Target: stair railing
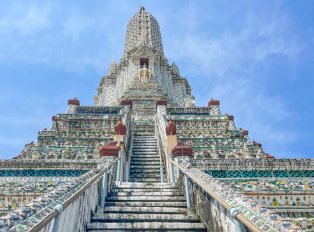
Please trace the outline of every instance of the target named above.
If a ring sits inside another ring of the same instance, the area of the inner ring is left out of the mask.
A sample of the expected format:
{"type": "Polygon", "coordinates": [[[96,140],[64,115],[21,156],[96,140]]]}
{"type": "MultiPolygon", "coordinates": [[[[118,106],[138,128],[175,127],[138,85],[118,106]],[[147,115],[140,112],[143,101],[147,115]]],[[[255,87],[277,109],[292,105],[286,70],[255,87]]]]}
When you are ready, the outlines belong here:
{"type": "Polygon", "coordinates": [[[167,160],[167,144],[166,127],[167,125],[165,115],[163,115],[158,112],[157,111],[156,124],[157,132],[158,150],[160,151],[161,163],[161,168],[159,169],[163,169],[162,164],[163,163],[165,164],[167,180],[169,183],[170,179],[170,178],[168,174],[169,172],[169,168],[167,160]]]}
{"type": "Polygon", "coordinates": [[[124,116],[122,120],[122,123],[125,125],[126,129],[126,133],[123,137],[123,138],[125,153],[124,159],[121,160],[121,172],[124,173],[124,176],[121,175],[121,179],[120,180],[128,182],[127,180],[125,179],[129,177],[130,162],[129,164],[130,158],[130,151],[132,144],[133,139],[132,138],[132,132],[133,130],[134,118],[132,123],[131,115],[130,106],[123,106],[125,107],[125,111],[124,116]]]}
{"type": "MultiPolygon", "coordinates": [[[[193,168],[186,169],[176,162],[171,159],[170,163],[178,168],[180,177],[178,178],[179,188],[183,188],[184,184],[187,206],[191,210],[192,204],[198,214],[202,214],[204,210],[198,210],[206,207],[204,201],[198,202],[194,202],[198,199],[196,190],[200,192],[206,196],[205,192],[208,194],[210,203],[213,199],[225,209],[226,209],[230,218],[234,224],[237,232],[245,232],[243,225],[251,231],[256,232],[263,231],[257,226],[266,224],[273,228],[269,230],[289,232],[291,228],[295,228],[292,223],[290,229],[283,225],[288,221],[276,214],[276,224],[269,215],[268,211],[265,206],[260,205],[259,203],[246,196],[241,192],[237,192],[232,185],[218,180],[203,171],[193,168]],[[263,214],[260,213],[262,208],[266,209],[263,214]],[[260,218],[260,223],[257,223],[256,218],[260,218]],[[193,197],[190,196],[190,191],[193,195],[193,197]],[[196,184],[199,188],[195,188],[196,184]]],[[[208,224],[202,219],[211,215],[200,215],[202,221],[206,224],[210,231],[212,231],[211,225],[208,224]]],[[[173,168],[171,168],[171,175],[174,174],[173,168]]],[[[297,231],[304,231],[300,227],[297,231]]]]}
{"type": "Polygon", "coordinates": [[[129,182],[130,171],[131,167],[131,157],[133,154],[133,146],[134,134],[134,130],[135,120],[136,119],[132,118],[131,122],[130,126],[131,125],[130,142],[130,144],[128,152],[128,159],[125,165],[126,165],[125,171],[126,169],[125,176],[126,174],[125,178],[125,182],[129,182]]]}
{"type": "MultiPolygon", "coordinates": [[[[53,232],[58,231],[67,231],[57,227],[60,220],[60,216],[64,220],[67,215],[66,213],[61,213],[73,204],[79,204],[73,207],[76,208],[87,207],[82,212],[90,212],[94,211],[96,207],[102,199],[112,187],[114,183],[113,175],[115,172],[114,166],[121,158],[117,158],[109,164],[102,161],[97,168],[93,169],[69,182],[59,186],[54,190],[43,195],[35,199],[31,203],[26,206],[22,206],[10,213],[5,218],[1,218],[2,222],[0,225],[1,232],[12,231],[22,231],[37,232],[41,230],[53,232]],[[103,192],[103,193],[97,191],[98,187],[102,185],[103,192]],[[83,204],[79,201],[88,201],[90,204],[83,204]],[[103,178],[102,184],[99,182],[103,178]]],[[[84,228],[88,221],[80,220],[80,214],[74,213],[72,218],[64,226],[68,226],[72,223],[74,227],[84,228]]]]}

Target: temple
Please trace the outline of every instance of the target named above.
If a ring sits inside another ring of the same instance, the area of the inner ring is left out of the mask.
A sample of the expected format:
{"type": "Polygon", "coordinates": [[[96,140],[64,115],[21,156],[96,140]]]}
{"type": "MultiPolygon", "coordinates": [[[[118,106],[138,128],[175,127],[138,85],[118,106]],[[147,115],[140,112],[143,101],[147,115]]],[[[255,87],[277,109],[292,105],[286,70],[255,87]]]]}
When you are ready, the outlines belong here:
{"type": "Polygon", "coordinates": [[[264,152],[262,144],[250,139],[248,130],[236,127],[233,115],[221,112],[219,100],[209,99],[207,106],[195,106],[195,100],[187,78],[181,76],[178,66],[174,63],[169,64],[164,52],[159,24],[154,16],[142,8],[133,16],[127,26],[124,52],[119,64],[112,60],[107,76],[102,77],[94,97],[94,106],[82,106],[77,98],[70,99],[65,113],[53,115],[50,128],[39,131],[37,141],[26,144],[21,153],[10,160],[0,160],[0,230],[13,232],[28,231],[72,232],[81,231],[97,232],[110,231],[205,231],[220,232],[241,231],[290,232],[313,231],[314,201],[314,159],[278,159],[264,152]]]}

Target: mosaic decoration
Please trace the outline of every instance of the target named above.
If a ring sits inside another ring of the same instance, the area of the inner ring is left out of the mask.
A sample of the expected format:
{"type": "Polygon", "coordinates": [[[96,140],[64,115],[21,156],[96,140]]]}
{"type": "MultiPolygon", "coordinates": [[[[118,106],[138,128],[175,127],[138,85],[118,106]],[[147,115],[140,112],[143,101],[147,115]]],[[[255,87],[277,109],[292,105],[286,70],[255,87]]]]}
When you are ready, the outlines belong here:
{"type": "MultiPolygon", "coordinates": [[[[214,170],[212,171],[204,171],[207,173],[211,175],[216,178],[235,178],[264,177],[314,177],[314,170],[308,170],[304,171],[292,170],[288,171],[282,170],[271,170],[273,171],[267,170],[259,170],[257,171],[253,170],[249,171],[249,170],[242,171],[236,170],[228,170],[230,171],[224,170],[214,170]]],[[[288,184],[286,180],[284,184],[288,184]]],[[[305,180],[303,181],[307,182],[309,181],[305,180]]],[[[240,183],[244,183],[246,182],[242,182],[240,183]]],[[[258,186],[258,181],[257,184],[258,186]]]]}
{"type": "Polygon", "coordinates": [[[3,216],[7,214],[7,213],[24,206],[27,204],[31,203],[34,199],[34,197],[33,196],[21,197],[4,197],[0,195],[0,216],[3,216]]]}
{"type": "Polygon", "coordinates": [[[24,231],[30,228],[37,223],[43,218],[53,211],[54,205],[61,204],[68,199],[83,187],[85,183],[86,183],[101,171],[104,168],[97,168],[99,169],[94,169],[84,174],[78,178],[70,182],[58,186],[53,190],[46,194],[34,200],[29,204],[25,206],[20,210],[9,214],[0,218],[4,222],[1,228],[10,229],[10,231],[15,232],[24,231]],[[22,212],[28,212],[25,214],[22,212]],[[14,223],[11,223],[13,219],[14,223]]]}
{"type": "MultiPolygon", "coordinates": [[[[0,177],[10,177],[21,176],[25,177],[34,176],[40,176],[44,177],[53,176],[57,176],[74,177],[79,176],[88,171],[84,170],[0,170],[0,177]]],[[[0,182],[0,186],[2,185],[0,182]]]]}
{"type": "Polygon", "coordinates": [[[275,209],[277,207],[284,208],[282,207],[290,208],[301,207],[305,209],[308,207],[313,207],[314,205],[314,195],[297,195],[299,194],[291,195],[281,195],[275,194],[277,195],[266,194],[268,195],[247,195],[252,199],[257,201],[261,204],[267,207],[270,207],[275,209]]]}
{"type": "Polygon", "coordinates": [[[282,231],[293,231],[295,232],[300,231],[304,231],[299,227],[297,227],[287,219],[282,218],[276,213],[268,209],[257,201],[252,200],[250,197],[246,196],[242,193],[237,191],[229,184],[218,180],[209,175],[202,171],[193,168],[186,171],[199,180],[204,186],[215,194],[228,205],[237,209],[250,221],[263,231],[271,232],[282,231]]]}

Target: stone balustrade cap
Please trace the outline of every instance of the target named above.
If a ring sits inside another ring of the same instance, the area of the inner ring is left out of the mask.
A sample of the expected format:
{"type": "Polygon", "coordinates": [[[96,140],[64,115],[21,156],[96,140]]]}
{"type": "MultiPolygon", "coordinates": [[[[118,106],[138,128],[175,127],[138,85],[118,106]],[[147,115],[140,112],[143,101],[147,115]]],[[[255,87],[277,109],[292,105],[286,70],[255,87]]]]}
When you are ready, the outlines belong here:
{"type": "Polygon", "coordinates": [[[269,155],[267,152],[265,158],[270,159],[274,159],[276,157],[269,155]]]}
{"type": "Polygon", "coordinates": [[[122,100],[120,103],[121,106],[125,105],[129,105],[131,110],[132,110],[132,101],[128,99],[124,99],[126,100],[122,100]]]}
{"type": "Polygon", "coordinates": [[[171,153],[173,154],[173,158],[177,157],[178,156],[187,156],[192,157],[192,155],[193,151],[191,147],[183,144],[181,140],[178,140],[178,142],[176,146],[172,148],[171,153]]]}
{"type": "Polygon", "coordinates": [[[219,107],[220,103],[219,100],[217,100],[211,99],[208,103],[208,107],[212,106],[213,105],[218,105],[219,107]]]}
{"type": "Polygon", "coordinates": [[[255,145],[259,146],[260,149],[262,146],[262,144],[254,141],[253,139],[253,145],[255,145]]]}
{"type": "Polygon", "coordinates": [[[241,128],[239,129],[242,130],[245,135],[248,135],[249,133],[249,131],[247,130],[245,130],[241,128]]]}
{"type": "Polygon", "coordinates": [[[73,99],[69,99],[68,101],[68,105],[75,105],[80,106],[80,102],[76,97],[73,99]]]}
{"type": "Polygon", "coordinates": [[[113,156],[118,157],[119,155],[119,151],[121,150],[120,147],[116,146],[117,142],[113,141],[112,141],[107,145],[103,145],[105,146],[100,147],[99,151],[100,153],[100,157],[105,156],[113,156]]]}
{"type": "Polygon", "coordinates": [[[156,110],[158,106],[159,105],[163,105],[167,106],[167,101],[160,99],[161,100],[157,100],[156,103],[156,110]]]}
{"type": "Polygon", "coordinates": [[[232,120],[233,121],[234,120],[234,116],[232,115],[230,115],[226,113],[225,115],[230,119],[228,120],[232,120]]]}

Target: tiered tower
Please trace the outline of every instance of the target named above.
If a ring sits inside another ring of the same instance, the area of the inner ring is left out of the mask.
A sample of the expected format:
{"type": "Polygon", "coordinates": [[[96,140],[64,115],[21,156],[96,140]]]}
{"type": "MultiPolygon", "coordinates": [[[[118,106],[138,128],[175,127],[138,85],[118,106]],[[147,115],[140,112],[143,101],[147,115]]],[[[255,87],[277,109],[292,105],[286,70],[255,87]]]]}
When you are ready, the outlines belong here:
{"type": "Polygon", "coordinates": [[[127,28],[124,53],[118,65],[114,60],[110,65],[107,76],[102,77],[94,97],[94,106],[81,106],[78,99],[69,99],[66,113],[53,116],[50,129],[39,130],[37,141],[26,144],[20,155],[10,160],[0,160],[0,212],[4,215],[0,220],[0,230],[5,231],[23,231],[34,228],[48,229],[58,223],[59,217],[63,218],[58,231],[111,230],[151,230],[155,229],[189,231],[205,231],[206,227],[211,231],[242,231],[241,227],[255,231],[302,231],[300,227],[313,232],[313,219],[314,161],[299,159],[277,159],[265,153],[261,143],[250,140],[248,130],[236,127],[233,115],[220,113],[220,101],[211,99],[205,107],[196,107],[192,90],[186,78],[182,77],[176,63],[169,64],[163,50],[160,28],[156,19],[142,7],[129,22],[127,28]],[[76,223],[67,222],[66,217],[71,217],[76,223]],[[70,207],[67,212],[62,213],[63,207],[70,207]],[[158,183],[156,182],[173,182],[177,183],[158,183]],[[294,226],[291,222],[295,223],[301,227],[294,226]],[[54,221],[47,220],[56,217],[54,221]]]}

